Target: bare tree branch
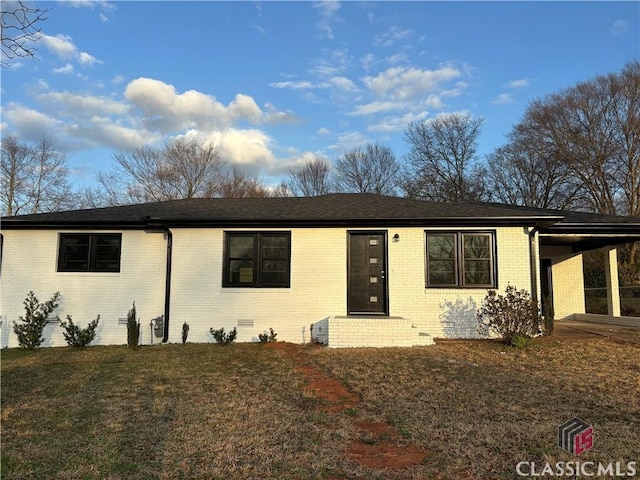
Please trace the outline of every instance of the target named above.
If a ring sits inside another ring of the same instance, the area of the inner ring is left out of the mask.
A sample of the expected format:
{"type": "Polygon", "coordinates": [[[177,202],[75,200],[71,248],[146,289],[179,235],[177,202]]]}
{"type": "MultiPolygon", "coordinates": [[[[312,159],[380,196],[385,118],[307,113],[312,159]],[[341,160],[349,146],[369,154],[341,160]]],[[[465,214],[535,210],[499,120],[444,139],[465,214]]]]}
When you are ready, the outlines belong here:
{"type": "Polygon", "coordinates": [[[347,152],[337,159],[334,167],[333,182],[333,189],[338,192],[351,193],[373,193],[383,195],[396,195],[399,181],[399,166],[395,156],[389,147],[376,143],[370,143],[362,147],[358,147],[347,152]]]}
{"type": "Polygon", "coordinates": [[[486,197],[484,179],[485,171],[476,154],[478,137],[483,122],[483,118],[475,118],[465,113],[441,114],[424,122],[411,122],[405,131],[405,139],[411,148],[407,156],[407,169],[403,188],[408,196],[446,202],[482,200],[486,197]]]}
{"type": "Polygon", "coordinates": [[[41,29],[37,26],[41,22],[47,20],[46,15],[49,9],[44,10],[37,7],[31,7],[22,1],[17,1],[9,0],[0,2],[1,16],[1,59],[0,63],[3,68],[9,67],[9,60],[16,58],[28,57],[35,58],[35,43],[41,36],[41,29]]]}
{"type": "Polygon", "coordinates": [[[330,192],[330,175],[331,165],[327,159],[320,157],[314,157],[303,166],[297,169],[291,169],[289,173],[289,180],[287,184],[289,188],[294,195],[308,197],[322,195],[326,194],[330,192]]]}
{"type": "Polygon", "coordinates": [[[7,215],[14,215],[47,212],[72,208],[77,200],[70,183],[66,156],[55,148],[54,141],[49,137],[45,137],[35,145],[22,144],[13,135],[2,139],[1,150],[1,161],[0,198],[3,213],[7,215]]]}

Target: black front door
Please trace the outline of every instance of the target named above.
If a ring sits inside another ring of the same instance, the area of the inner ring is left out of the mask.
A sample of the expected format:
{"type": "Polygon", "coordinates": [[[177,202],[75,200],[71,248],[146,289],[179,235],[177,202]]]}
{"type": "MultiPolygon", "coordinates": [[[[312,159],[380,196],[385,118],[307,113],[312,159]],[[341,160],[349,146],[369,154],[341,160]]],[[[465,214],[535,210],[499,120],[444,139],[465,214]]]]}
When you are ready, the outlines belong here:
{"type": "Polygon", "coordinates": [[[348,284],[347,301],[348,315],[388,315],[387,286],[386,232],[364,232],[349,232],[348,259],[348,284]]]}

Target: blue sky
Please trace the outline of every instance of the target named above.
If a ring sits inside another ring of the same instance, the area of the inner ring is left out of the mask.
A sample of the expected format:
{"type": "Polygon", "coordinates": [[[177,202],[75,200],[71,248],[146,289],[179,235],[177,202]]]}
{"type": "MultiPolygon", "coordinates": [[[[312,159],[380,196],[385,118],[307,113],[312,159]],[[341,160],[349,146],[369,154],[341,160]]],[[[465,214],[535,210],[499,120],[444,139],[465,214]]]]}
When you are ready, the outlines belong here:
{"type": "Polygon", "coordinates": [[[409,121],[427,119],[445,112],[465,111],[486,118],[479,141],[480,152],[488,153],[503,143],[512,126],[520,120],[529,101],[599,75],[619,71],[629,61],[640,56],[640,2],[142,2],[68,1],[35,3],[51,10],[42,26],[43,37],[37,44],[38,61],[14,60],[2,73],[2,132],[29,142],[50,134],[69,157],[75,181],[80,185],[91,184],[96,172],[109,169],[114,151],[144,145],[158,145],[175,136],[188,135],[215,142],[226,156],[274,184],[313,154],[333,159],[349,149],[376,140],[391,147],[400,160],[408,149],[402,134],[409,121]]]}

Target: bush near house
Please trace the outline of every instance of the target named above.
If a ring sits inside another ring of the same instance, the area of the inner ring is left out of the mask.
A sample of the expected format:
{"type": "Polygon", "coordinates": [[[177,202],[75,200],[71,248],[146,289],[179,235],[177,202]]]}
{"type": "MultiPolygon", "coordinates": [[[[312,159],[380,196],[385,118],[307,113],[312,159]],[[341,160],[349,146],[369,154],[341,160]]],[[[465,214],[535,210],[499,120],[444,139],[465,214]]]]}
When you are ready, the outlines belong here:
{"type": "Polygon", "coordinates": [[[56,310],[59,305],[58,301],[60,297],[60,292],[55,292],[51,299],[44,303],[40,303],[34,292],[30,290],[24,302],[25,310],[25,316],[19,316],[19,322],[14,322],[13,330],[17,336],[20,347],[31,350],[40,346],[44,342],[43,332],[48,320],[49,316],[56,310]]]}
{"type": "Polygon", "coordinates": [[[73,322],[71,315],[66,315],[67,322],[59,321],[60,326],[64,329],[63,335],[68,346],[79,348],[83,348],[87,346],[95,339],[96,331],[100,318],[99,314],[96,319],[90,322],[87,327],[83,329],[73,322]]]}
{"type": "Polygon", "coordinates": [[[226,334],[224,328],[217,329],[219,330],[210,329],[210,332],[214,339],[217,344],[224,345],[228,345],[234,342],[237,335],[237,330],[234,326],[233,330],[226,334]]]}
{"type": "Polygon", "coordinates": [[[489,336],[495,333],[500,336],[505,344],[509,345],[522,344],[521,337],[530,338],[538,332],[541,324],[542,318],[539,311],[538,303],[534,301],[526,290],[518,290],[515,286],[507,285],[504,295],[499,294],[494,290],[490,290],[487,294],[481,307],[477,312],[478,325],[477,329],[478,333],[489,336]]]}
{"type": "Polygon", "coordinates": [[[127,343],[130,348],[137,349],[139,345],[140,331],[140,323],[137,317],[135,302],[133,302],[132,310],[131,308],[127,315],[127,343]]]}

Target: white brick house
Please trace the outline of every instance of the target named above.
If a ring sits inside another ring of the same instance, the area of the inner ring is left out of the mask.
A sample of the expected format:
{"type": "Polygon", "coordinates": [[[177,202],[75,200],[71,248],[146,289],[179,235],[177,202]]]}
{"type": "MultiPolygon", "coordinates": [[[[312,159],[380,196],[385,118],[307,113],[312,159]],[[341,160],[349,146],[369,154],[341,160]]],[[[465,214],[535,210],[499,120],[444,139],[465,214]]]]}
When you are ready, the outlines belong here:
{"type": "MultiPolygon", "coordinates": [[[[509,284],[528,290],[536,299],[546,294],[552,299],[557,319],[585,312],[581,252],[593,248],[640,240],[640,219],[524,208],[492,204],[442,204],[366,194],[336,194],[307,198],[229,199],[190,199],[126,206],[2,218],[1,346],[18,346],[11,326],[23,312],[23,301],[30,290],[43,302],[58,290],[62,298],[56,316],[70,315],[82,326],[100,314],[101,319],[95,344],[126,344],[126,327],[122,322],[134,301],[142,324],[142,343],[180,342],[183,322],[190,324],[189,342],[211,342],[210,328],[238,329],[238,341],[257,341],[257,335],[272,327],[280,340],[303,343],[315,336],[332,346],[372,346],[429,344],[433,337],[466,338],[475,336],[475,311],[490,288],[502,291],[509,284]],[[151,320],[163,316],[164,323],[155,330],[151,320]]],[[[45,346],[64,345],[61,327],[51,321],[45,333],[45,346]]],[[[619,312],[615,280],[610,281],[612,314],[619,312]]],[[[617,266],[613,249],[610,272],[617,266]]]]}

